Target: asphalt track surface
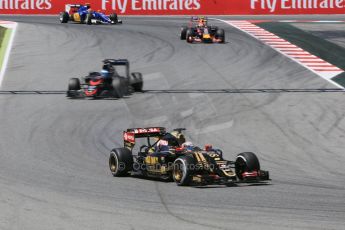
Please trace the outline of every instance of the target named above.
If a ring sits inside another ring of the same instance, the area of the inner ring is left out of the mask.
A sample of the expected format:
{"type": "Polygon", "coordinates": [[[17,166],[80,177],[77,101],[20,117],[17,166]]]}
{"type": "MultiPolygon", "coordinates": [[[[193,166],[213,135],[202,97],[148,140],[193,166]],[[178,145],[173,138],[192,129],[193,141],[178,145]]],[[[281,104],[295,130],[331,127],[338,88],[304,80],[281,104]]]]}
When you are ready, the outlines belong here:
{"type": "Polygon", "coordinates": [[[344,92],[324,92],[317,90],[336,88],[324,80],[254,39],[228,25],[215,22],[226,29],[227,44],[201,45],[191,45],[178,39],[179,26],[186,20],[169,18],[126,18],[122,26],[91,26],[72,24],[60,25],[55,18],[31,17],[2,18],[18,21],[19,25],[7,71],[1,90],[28,91],[24,94],[1,94],[0,100],[0,229],[171,229],[343,229],[345,212],[345,162],[344,147],[345,121],[344,92]],[[188,129],[187,137],[195,143],[202,145],[208,143],[223,149],[228,159],[234,159],[237,153],[245,151],[255,151],[259,157],[263,169],[269,170],[273,180],[270,185],[253,186],[241,185],[233,187],[213,186],[204,188],[178,187],[173,183],[133,178],[113,178],[108,170],[108,157],[110,149],[121,145],[122,132],[126,127],[165,126],[169,128],[184,127],[188,129]],[[144,90],[157,90],[135,95],[119,100],[68,100],[61,92],[66,89],[68,78],[82,76],[92,70],[100,70],[100,61],[105,58],[129,58],[133,71],[141,71],[144,75],[144,90]],[[281,89],[293,89],[289,93],[281,89]]]}
{"type": "Polygon", "coordinates": [[[293,26],[309,32],[316,36],[320,37],[340,46],[345,48],[345,32],[344,23],[332,23],[328,24],[322,23],[294,23],[293,26]]]}

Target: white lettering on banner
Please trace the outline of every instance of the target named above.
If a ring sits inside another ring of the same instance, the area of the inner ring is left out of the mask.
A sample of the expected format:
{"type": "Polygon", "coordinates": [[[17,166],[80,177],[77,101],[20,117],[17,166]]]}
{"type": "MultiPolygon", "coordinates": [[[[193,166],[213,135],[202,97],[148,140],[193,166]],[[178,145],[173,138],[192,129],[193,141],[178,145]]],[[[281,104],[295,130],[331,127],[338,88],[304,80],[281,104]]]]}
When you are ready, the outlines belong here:
{"type": "Polygon", "coordinates": [[[195,2],[194,0],[195,9],[197,10],[201,8],[200,1],[196,0],[195,2]]]}
{"type": "Polygon", "coordinates": [[[157,1],[155,0],[142,0],[143,8],[143,10],[150,10],[154,9],[152,10],[157,10],[157,3],[156,5],[157,1]],[[147,7],[147,8],[145,7],[146,5],[147,7]]]}
{"type": "Polygon", "coordinates": [[[294,9],[326,9],[341,8],[345,8],[345,0],[255,0],[251,0],[251,9],[263,9],[263,10],[267,9],[272,13],[276,11],[279,5],[279,1],[280,1],[280,3],[281,9],[285,10],[294,9]]]}
{"type": "Polygon", "coordinates": [[[107,5],[108,5],[110,1],[111,3],[111,9],[114,10],[118,10],[122,13],[125,13],[127,8],[128,0],[102,0],[102,10],[106,10],[107,9],[107,5]]]}
{"type": "Polygon", "coordinates": [[[259,2],[260,8],[263,9],[268,9],[271,11],[269,12],[274,12],[276,8],[277,0],[251,0],[251,9],[256,9],[256,5],[258,4],[255,4],[259,2]]]}
{"type": "Polygon", "coordinates": [[[140,10],[140,8],[136,5],[139,4],[139,0],[132,0],[132,10],[140,10]]]}
{"type": "Polygon", "coordinates": [[[20,10],[36,10],[34,9],[43,10],[48,10],[52,8],[52,5],[51,0],[0,0],[0,9],[20,10]]]}
{"type": "Polygon", "coordinates": [[[345,4],[344,0],[336,0],[336,3],[335,4],[337,8],[345,8],[344,4],[345,6],[345,4]]]}
{"type": "Polygon", "coordinates": [[[125,13],[127,8],[128,0],[123,0],[123,2],[121,5],[121,1],[118,1],[118,5],[120,10],[121,10],[121,13],[125,13]]]}
{"type": "MultiPolygon", "coordinates": [[[[197,10],[201,8],[200,0],[131,0],[131,4],[132,10],[167,10],[197,10]]],[[[119,10],[122,12],[120,13],[125,13],[127,8],[128,2],[128,0],[102,0],[102,10],[107,10],[110,6],[112,10],[119,10]]]]}
{"type": "Polygon", "coordinates": [[[140,1],[136,0],[132,0],[132,9],[135,10],[197,10],[201,8],[200,1],[201,0],[145,0],[141,1],[141,5],[140,6],[140,1]]]}

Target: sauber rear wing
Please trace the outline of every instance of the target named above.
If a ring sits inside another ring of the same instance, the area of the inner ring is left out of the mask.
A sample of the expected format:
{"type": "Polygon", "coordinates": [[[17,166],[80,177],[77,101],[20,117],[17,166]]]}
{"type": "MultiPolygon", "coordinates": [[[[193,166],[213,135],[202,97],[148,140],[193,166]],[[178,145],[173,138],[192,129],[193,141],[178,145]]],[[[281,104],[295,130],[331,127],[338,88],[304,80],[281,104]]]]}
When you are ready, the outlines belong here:
{"type": "Polygon", "coordinates": [[[166,133],[166,129],[163,127],[148,127],[146,128],[130,128],[123,132],[124,144],[125,148],[126,147],[132,148],[135,144],[135,140],[136,138],[140,138],[147,137],[147,138],[152,137],[161,137],[165,135],[166,133]]]}
{"type": "Polygon", "coordinates": [[[130,66],[129,65],[129,61],[126,59],[107,59],[103,60],[103,63],[108,64],[110,64],[114,66],[125,66],[126,68],[126,77],[129,78],[130,74],[129,70],[130,66]]]}
{"type": "Polygon", "coordinates": [[[66,4],[65,7],[65,12],[71,13],[70,12],[71,8],[78,8],[78,10],[81,6],[81,4],[66,4]]]}

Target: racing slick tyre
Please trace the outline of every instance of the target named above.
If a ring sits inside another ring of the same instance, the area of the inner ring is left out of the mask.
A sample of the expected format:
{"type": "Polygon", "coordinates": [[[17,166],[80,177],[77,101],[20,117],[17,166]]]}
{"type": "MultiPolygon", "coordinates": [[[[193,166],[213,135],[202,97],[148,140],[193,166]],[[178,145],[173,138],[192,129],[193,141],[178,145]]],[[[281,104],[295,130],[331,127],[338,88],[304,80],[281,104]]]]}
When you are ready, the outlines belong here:
{"type": "Polygon", "coordinates": [[[218,27],[216,26],[208,26],[208,28],[211,33],[215,33],[218,29],[218,27]]]}
{"type": "Polygon", "coordinates": [[[260,165],[259,161],[257,157],[254,153],[250,152],[245,152],[237,155],[235,163],[235,171],[237,176],[241,181],[243,178],[242,174],[245,172],[259,171],[260,169],[260,165]]]}
{"type": "Polygon", "coordinates": [[[87,25],[91,25],[92,23],[93,16],[92,13],[89,13],[86,15],[85,22],[87,25]]]}
{"type": "Polygon", "coordinates": [[[69,14],[66,12],[61,12],[60,15],[59,19],[61,23],[67,23],[69,19],[69,14]]]}
{"type": "Polygon", "coordinates": [[[193,34],[192,30],[188,29],[187,28],[186,35],[186,40],[188,43],[192,43],[193,41],[193,34]]]}
{"type": "Polygon", "coordinates": [[[142,74],[138,72],[135,72],[131,74],[135,83],[132,84],[132,86],[135,92],[142,92],[143,86],[143,81],[142,74]]]}
{"type": "Polygon", "coordinates": [[[126,87],[123,81],[120,77],[117,77],[112,80],[113,96],[116,98],[122,98],[124,95],[124,87],[126,87]]]}
{"type": "Polygon", "coordinates": [[[174,161],[173,166],[172,176],[174,181],[175,181],[178,186],[187,186],[191,184],[192,178],[193,168],[195,167],[196,163],[192,155],[186,155],[178,158],[174,161]]]}
{"type": "Polygon", "coordinates": [[[219,39],[220,40],[219,43],[224,43],[225,41],[225,34],[224,29],[218,29],[216,32],[216,36],[215,34],[216,39],[219,39]]]}
{"type": "Polygon", "coordinates": [[[142,92],[143,86],[143,81],[139,82],[138,82],[132,85],[133,88],[135,92],[142,92]]]}
{"type": "Polygon", "coordinates": [[[186,33],[188,29],[187,27],[182,27],[181,30],[180,39],[182,40],[186,40],[186,33]]]}
{"type": "Polygon", "coordinates": [[[115,177],[123,176],[128,175],[128,172],[132,170],[133,164],[133,158],[132,154],[130,150],[126,148],[115,148],[111,151],[109,159],[109,167],[112,174],[115,177]]]}
{"type": "Polygon", "coordinates": [[[76,91],[81,89],[80,84],[80,80],[77,78],[71,78],[69,81],[68,86],[68,90],[74,90],[76,91]]]}
{"type": "Polygon", "coordinates": [[[69,81],[68,85],[68,89],[66,93],[67,93],[67,97],[72,98],[78,97],[79,93],[77,92],[81,89],[80,84],[80,82],[78,78],[71,78],[69,81]]]}
{"type": "Polygon", "coordinates": [[[113,24],[117,24],[118,22],[118,17],[116,13],[112,13],[114,14],[109,15],[109,19],[113,22],[115,23],[113,24]]]}

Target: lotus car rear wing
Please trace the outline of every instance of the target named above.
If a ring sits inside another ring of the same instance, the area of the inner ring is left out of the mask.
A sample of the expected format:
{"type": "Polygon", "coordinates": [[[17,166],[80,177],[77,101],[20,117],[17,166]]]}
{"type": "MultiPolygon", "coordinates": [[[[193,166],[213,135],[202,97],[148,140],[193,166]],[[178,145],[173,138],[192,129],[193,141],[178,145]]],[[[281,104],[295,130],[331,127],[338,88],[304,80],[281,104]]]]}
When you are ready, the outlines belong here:
{"type": "Polygon", "coordinates": [[[141,138],[160,137],[164,137],[162,136],[166,135],[166,129],[163,127],[148,127],[146,128],[130,128],[123,132],[124,144],[124,146],[129,148],[132,149],[135,144],[135,139],[137,138],[141,138]]]}

